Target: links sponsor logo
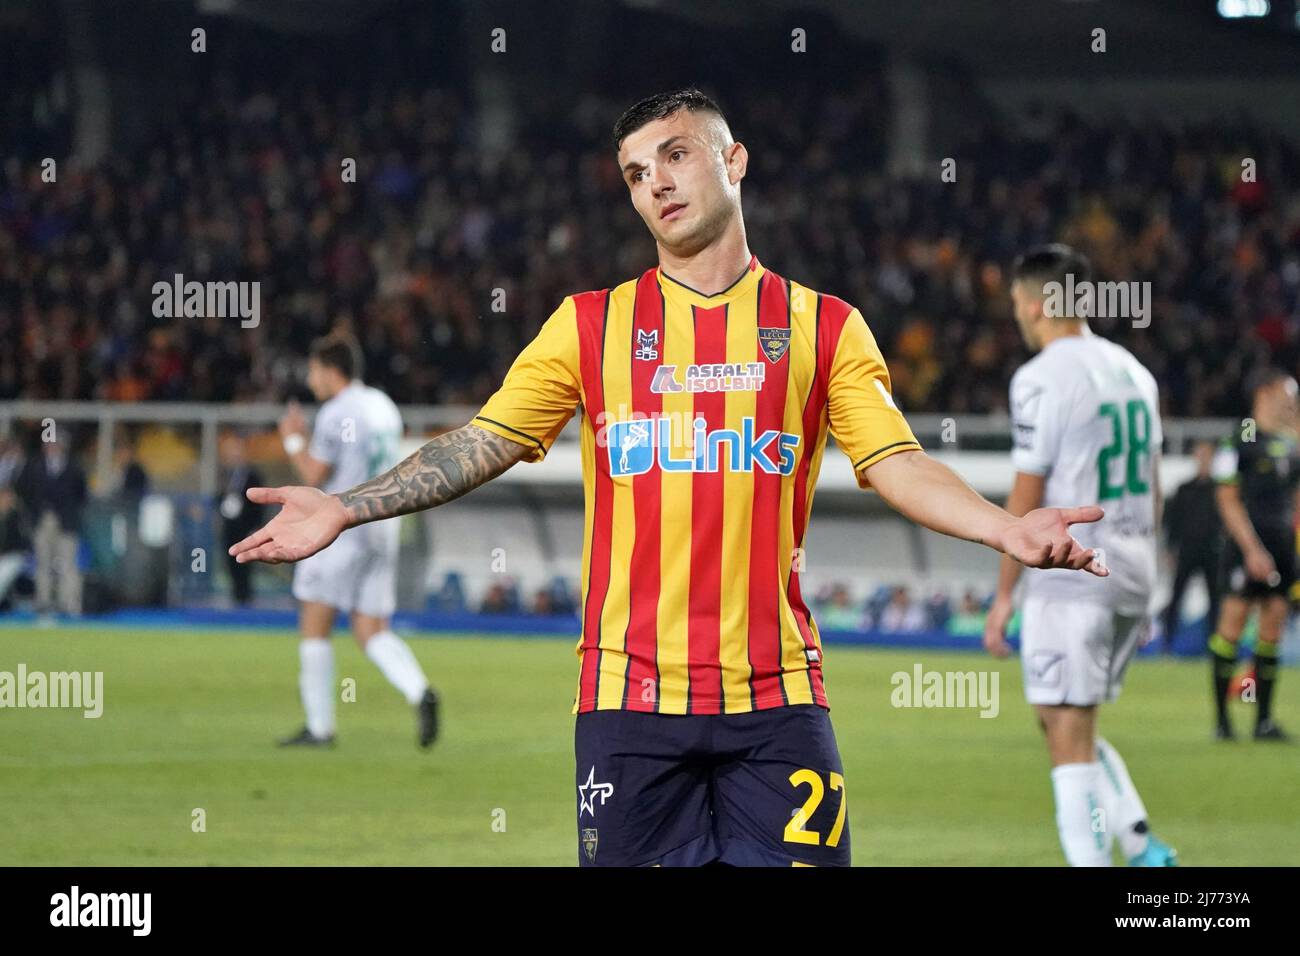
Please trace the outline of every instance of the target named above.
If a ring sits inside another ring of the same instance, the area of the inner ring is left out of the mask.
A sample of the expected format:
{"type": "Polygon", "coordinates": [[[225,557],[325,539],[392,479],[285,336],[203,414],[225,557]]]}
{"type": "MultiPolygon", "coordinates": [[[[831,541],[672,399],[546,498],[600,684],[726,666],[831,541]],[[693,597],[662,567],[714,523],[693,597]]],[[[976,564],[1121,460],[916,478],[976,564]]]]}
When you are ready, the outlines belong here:
{"type": "Polygon", "coordinates": [[[657,367],[650,387],[651,392],[659,394],[683,392],[693,393],[701,392],[756,391],[761,389],[764,379],[764,367],[762,363],[697,364],[686,365],[684,382],[679,380],[676,365],[662,365],[657,367]]]}
{"type": "Polygon", "coordinates": [[[644,474],[657,465],[664,472],[718,472],[724,462],[730,472],[751,472],[757,470],[771,474],[790,475],[794,469],[800,436],[772,429],[757,433],[754,418],[742,418],[741,429],[716,429],[709,432],[705,418],[695,418],[692,431],[693,442],[686,457],[673,456],[672,420],[664,415],[647,418],[613,422],[604,427],[612,477],[623,477],[644,474]]]}

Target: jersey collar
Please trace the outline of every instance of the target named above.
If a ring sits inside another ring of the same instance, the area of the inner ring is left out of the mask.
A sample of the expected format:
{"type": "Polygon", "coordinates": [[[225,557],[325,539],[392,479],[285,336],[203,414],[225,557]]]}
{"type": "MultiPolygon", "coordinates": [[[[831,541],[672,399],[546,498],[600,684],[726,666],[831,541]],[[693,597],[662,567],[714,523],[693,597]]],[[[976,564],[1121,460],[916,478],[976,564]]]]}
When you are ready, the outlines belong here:
{"type": "Polygon", "coordinates": [[[726,289],[711,295],[706,295],[669,276],[656,266],[655,272],[658,283],[665,296],[705,308],[712,308],[729,303],[748,294],[757,284],[765,271],[755,255],[751,255],[750,261],[743,273],[726,289]]]}

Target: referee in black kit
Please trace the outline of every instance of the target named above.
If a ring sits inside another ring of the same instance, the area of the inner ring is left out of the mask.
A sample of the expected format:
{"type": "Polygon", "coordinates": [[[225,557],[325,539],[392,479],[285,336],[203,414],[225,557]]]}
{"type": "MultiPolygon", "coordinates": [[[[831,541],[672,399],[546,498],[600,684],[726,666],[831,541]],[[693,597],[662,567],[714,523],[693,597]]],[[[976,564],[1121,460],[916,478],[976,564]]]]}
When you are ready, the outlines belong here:
{"type": "Polygon", "coordinates": [[[1217,627],[1209,639],[1217,720],[1215,735],[1220,740],[1236,739],[1228,714],[1227,697],[1236,664],[1238,643],[1253,606],[1259,605],[1258,635],[1254,653],[1257,712],[1254,736],[1256,740],[1285,741],[1289,738],[1270,716],[1278,669],[1278,649],[1289,609],[1288,594],[1295,580],[1296,550],[1295,535],[1296,493],[1300,478],[1300,449],[1297,445],[1297,380],[1281,370],[1265,369],[1250,377],[1248,390],[1252,398],[1252,418],[1245,421],[1238,435],[1224,443],[1214,457],[1212,473],[1217,485],[1216,500],[1228,538],[1221,566],[1224,594],[1217,627]]]}

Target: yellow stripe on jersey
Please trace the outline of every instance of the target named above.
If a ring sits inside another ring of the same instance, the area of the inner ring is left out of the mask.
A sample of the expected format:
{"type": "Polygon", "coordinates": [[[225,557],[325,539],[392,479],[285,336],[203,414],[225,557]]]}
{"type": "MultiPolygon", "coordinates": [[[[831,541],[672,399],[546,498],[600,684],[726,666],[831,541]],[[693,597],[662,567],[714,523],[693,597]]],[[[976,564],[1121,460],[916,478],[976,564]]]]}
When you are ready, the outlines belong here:
{"type": "Polygon", "coordinates": [[[821,640],[792,568],[796,547],[803,546],[828,434],[848,453],[861,487],[870,486],[865,471],[888,455],[921,447],[892,400],[886,364],[861,314],[843,302],[766,272],[755,260],[730,289],[708,297],[654,270],[611,291],[567,297],[512,365],[505,382],[474,419],[475,424],[531,448],[530,459],[539,462],[580,403],[590,417],[580,430],[585,506],[582,575],[583,634],[577,647],[583,663],[574,711],[624,708],[669,713],[738,713],[785,704],[826,703],[821,674],[821,640]],[[694,419],[708,416],[702,447],[695,447],[694,419]],[[609,429],[617,427],[622,454],[610,453],[609,429]],[[657,559],[657,575],[632,565],[657,559]],[[653,695],[641,685],[657,682],[653,695]]]}

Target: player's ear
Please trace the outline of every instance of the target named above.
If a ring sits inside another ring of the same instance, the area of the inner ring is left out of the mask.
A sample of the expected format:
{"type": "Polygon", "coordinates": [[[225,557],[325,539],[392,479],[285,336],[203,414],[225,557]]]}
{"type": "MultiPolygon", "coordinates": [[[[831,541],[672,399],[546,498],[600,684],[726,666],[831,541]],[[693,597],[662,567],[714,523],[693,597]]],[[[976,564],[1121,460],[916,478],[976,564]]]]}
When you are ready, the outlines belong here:
{"type": "Polygon", "coordinates": [[[728,174],[730,184],[735,185],[743,179],[747,171],[748,155],[746,148],[742,143],[736,141],[723,149],[723,158],[728,174]]]}

